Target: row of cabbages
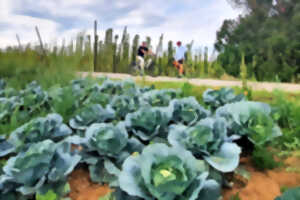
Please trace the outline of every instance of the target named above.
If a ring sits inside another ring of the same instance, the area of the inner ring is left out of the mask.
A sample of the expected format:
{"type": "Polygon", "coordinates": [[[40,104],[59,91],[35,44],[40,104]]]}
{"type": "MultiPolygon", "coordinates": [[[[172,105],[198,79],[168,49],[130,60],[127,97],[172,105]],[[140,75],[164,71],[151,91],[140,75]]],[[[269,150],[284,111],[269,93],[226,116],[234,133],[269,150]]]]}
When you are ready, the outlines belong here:
{"type": "Polygon", "coordinates": [[[49,107],[49,112],[54,112],[42,118],[36,118],[18,128],[9,135],[8,139],[0,138],[0,156],[10,157],[0,172],[0,189],[1,199],[29,199],[36,193],[43,194],[51,189],[61,196],[66,195],[67,177],[79,163],[88,165],[91,178],[94,182],[107,183],[115,190],[115,198],[122,200],[130,199],[189,200],[212,200],[220,198],[223,179],[222,173],[234,172],[239,163],[241,148],[234,142],[242,137],[246,137],[256,145],[262,145],[276,137],[281,135],[281,131],[271,117],[271,109],[269,105],[263,103],[246,101],[243,95],[234,95],[233,89],[208,90],[202,95],[207,108],[200,105],[194,97],[181,98],[181,92],[172,89],[164,90],[156,90],[152,88],[139,88],[133,81],[112,81],[108,79],[94,80],[86,79],[74,80],[69,86],[52,88],[48,92],[44,91],[35,83],[30,84],[25,90],[16,95],[9,95],[4,86],[0,91],[0,102],[12,102],[9,107],[0,106],[0,121],[9,119],[10,113],[23,104],[22,96],[30,96],[30,101],[39,103],[23,106],[28,113],[41,106],[49,107]],[[59,114],[55,114],[59,104],[66,101],[70,102],[73,115],[67,125],[59,114]],[[18,105],[14,107],[15,99],[19,99],[18,105]]]}

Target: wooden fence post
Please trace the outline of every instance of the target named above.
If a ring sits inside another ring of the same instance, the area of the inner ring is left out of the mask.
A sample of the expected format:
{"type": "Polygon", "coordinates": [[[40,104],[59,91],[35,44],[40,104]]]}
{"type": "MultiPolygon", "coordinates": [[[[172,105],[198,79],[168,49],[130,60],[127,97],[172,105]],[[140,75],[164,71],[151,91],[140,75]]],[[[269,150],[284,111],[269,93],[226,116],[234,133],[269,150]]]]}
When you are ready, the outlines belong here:
{"type": "Polygon", "coordinates": [[[98,46],[98,42],[97,27],[97,20],[95,20],[94,23],[94,67],[93,71],[95,72],[97,66],[97,62],[98,46]]]}
{"type": "Polygon", "coordinates": [[[19,50],[22,51],[22,47],[19,36],[17,35],[19,34],[16,34],[17,42],[18,42],[19,50]]]}
{"type": "Polygon", "coordinates": [[[39,41],[41,48],[44,58],[45,60],[46,58],[46,52],[43,45],[42,39],[39,32],[37,25],[35,28],[39,41]]]}

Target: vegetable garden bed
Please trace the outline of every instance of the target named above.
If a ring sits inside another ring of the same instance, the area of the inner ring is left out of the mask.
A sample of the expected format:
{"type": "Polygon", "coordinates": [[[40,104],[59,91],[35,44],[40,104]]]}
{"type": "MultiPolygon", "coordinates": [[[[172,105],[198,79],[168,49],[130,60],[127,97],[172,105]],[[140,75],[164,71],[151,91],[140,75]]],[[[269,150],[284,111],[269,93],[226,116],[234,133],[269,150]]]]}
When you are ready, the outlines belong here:
{"type": "MultiPolygon", "coordinates": [[[[0,130],[6,130],[0,138],[0,155],[1,159],[0,182],[1,200],[15,200],[43,199],[52,200],[68,198],[75,199],[97,199],[108,193],[105,199],[126,200],[146,199],[173,200],[218,200],[222,196],[222,189],[234,183],[232,191],[223,192],[226,200],[228,194],[239,191],[244,195],[243,190],[235,187],[239,182],[235,176],[242,170],[239,166],[241,156],[252,150],[253,146],[261,147],[281,136],[282,132],[276,121],[276,111],[266,103],[249,101],[243,94],[236,95],[232,89],[224,88],[217,90],[208,89],[203,95],[203,106],[193,97],[183,97],[182,91],[173,89],[157,90],[151,87],[140,87],[131,81],[114,81],[104,78],[82,79],[72,81],[69,85],[62,87],[53,87],[45,92],[35,81],[20,92],[6,86],[5,81],[0,81],[0,121],[3,125],[0,130]]],[[[255,172],[248,162],[245,168],[255,176],[255,172]]],[[[298,174],[291,174],[295,184],[299,181],[298,174]]]]}

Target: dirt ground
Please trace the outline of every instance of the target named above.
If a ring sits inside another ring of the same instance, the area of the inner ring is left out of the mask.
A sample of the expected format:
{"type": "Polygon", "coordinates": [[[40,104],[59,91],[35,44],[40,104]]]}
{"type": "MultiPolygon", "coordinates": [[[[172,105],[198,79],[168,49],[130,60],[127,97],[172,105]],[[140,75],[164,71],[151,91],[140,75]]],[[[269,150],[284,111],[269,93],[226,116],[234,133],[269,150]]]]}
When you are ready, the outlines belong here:
{"type": "MultiPolygon", "coordinates": [[[[211,79],[182,79],[170,77],[156,77],[146,76],[146,81],[154,82],[158,81],[165,82],[185,82],[188,80],[190,84],[192,84],[197,86],[201,86],[224,87],[232,87],[236,86],[241,87],[242,85],[242,81],[217,80],[211,79]]],[[[279,89],[287,92],[298,93],[300,92],[300,84],[282,83],[260,82],[254,82],[248,81],[248,85],[254,90],[265,90],[270,92],[274,90],[275,89],[279,89]]],[[[141,80],[141,76],[132,76],[128,74],[110,73],[93,73],[92,75],[95,77],[102,76],[106,76],[110,78],[122,79],[131,78],[135,80],[141,80]]],[[[87,76],[89,74],[85,72],[80,72],[79,74],[83,76],[87,76]]]]}
{"type": "Polygon", "coordinates": [[[254,168],[251,163],[250,159],[241,159],[240,164],[243,166],[251,173],[250,180],[247,180],[237,176],[235,178],[235,183],[233,189],[229,189],[223,190],[223,194],[224,200],[229,200],[234,195],[238,193],[241,200],[273,200],[281,194],[281,188],[286,187],[291,187],[300,186],[300,172],[287,172],[287,167],[293,168],[300,168],[300,158],[292,156],[284,161],[286,167],[278,169],[273,170],[259,171],[254,168]]]}
{"type": "Polygon", "coordinates": [[[73,200],[99,200],[99,197],[105,196],[107,194],[111,191],[107,185],[102,186],[91,182],[90,178],[89,177],[89,171],[86,169],[78,169],[74,171],[73,171],[70,177],[69,178],[69,182],[71,190],[69,197],[73,200]]]}

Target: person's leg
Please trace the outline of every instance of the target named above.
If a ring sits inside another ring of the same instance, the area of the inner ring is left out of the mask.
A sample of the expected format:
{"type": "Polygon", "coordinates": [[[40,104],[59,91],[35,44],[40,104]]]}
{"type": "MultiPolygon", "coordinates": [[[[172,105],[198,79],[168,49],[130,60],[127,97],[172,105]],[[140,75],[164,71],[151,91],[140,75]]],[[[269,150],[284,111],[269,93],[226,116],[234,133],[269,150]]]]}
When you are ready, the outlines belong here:
{"type": "Polygon", "coordinates": [[[179,63],[179,75],[182,76],[184,71],[183,64],[183,60],[181,60],[177,63],[179,63]]]}
{"type": "Polygon", "coordinates": [[[140,71],[141,69],[142,74],[144,74],[144,68],[145,62],[143,57],[139,56],[138,56],[140,71]]]}
{"type": "Polygon", "coordinates": [[[148,69],[149,68],[152,62],[152,59],[150,58],[146,61],[145,68],[148,69]]]}

